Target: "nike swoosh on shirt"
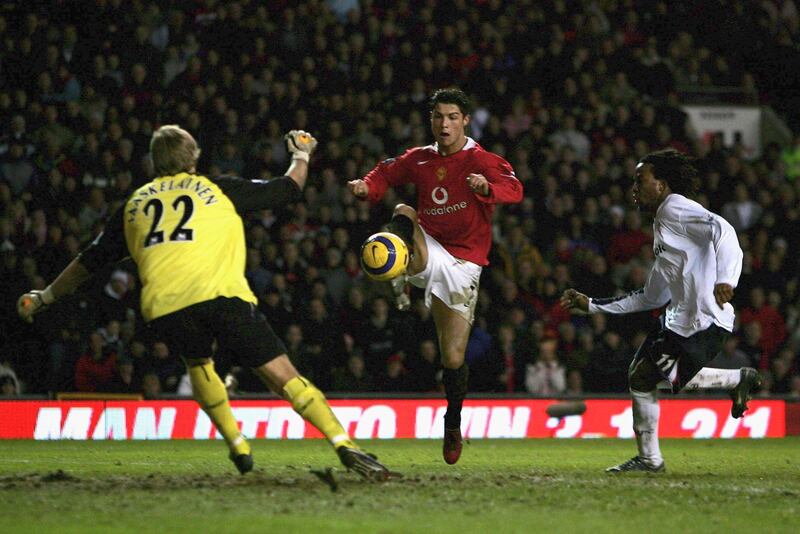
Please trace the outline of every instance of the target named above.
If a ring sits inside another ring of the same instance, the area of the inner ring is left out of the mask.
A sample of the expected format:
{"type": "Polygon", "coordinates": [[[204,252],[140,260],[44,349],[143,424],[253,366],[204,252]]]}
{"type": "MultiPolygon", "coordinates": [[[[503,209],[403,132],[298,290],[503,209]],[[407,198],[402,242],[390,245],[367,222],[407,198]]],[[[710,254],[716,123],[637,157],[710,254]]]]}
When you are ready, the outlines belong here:
{"type": "Polygon", "coordinates": [[[417,165],[421,165],[426,163],[430,161],[431,160],[424,160],[426,161],[417,162],[417,165]]]}

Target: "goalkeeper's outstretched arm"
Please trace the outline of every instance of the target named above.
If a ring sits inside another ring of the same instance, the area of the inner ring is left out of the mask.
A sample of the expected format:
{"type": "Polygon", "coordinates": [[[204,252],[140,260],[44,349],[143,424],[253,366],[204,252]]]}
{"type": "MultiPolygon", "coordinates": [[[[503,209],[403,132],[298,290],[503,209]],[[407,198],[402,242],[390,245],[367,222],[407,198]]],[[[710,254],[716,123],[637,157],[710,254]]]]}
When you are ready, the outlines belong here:
{"type": "Polygon", "coordinates": [[[298,187],[302,190],[304,187],[308,173],[308,167],[311,155],[316,148],[318,141],[309,133],[302,130],[292,130],[284,136],[288,150],[291,154],[291,160],[289,168],[285,174],[297,183],[298,187]]]}
{"type": "Polygon", "coordinates": [[[43,290],[31,290],[20,297],[18,301],[18,312],[21,318],[31,323],[34,315],[64,296],[70,294],[92,275],[80,261],[78,256],[61,272],[53,282],[43,290]]]}
{"type": "Polygon", "coordinates": [[[20,317],[29,322],[33,321],[33,316],[61,298],[72,293],[102,267],[110,263],[121,260],[129,255],[124,235],[123,209],[118,209],[107,222],[104,229],[91,244],[78,255],[56,278],[52,283],[43,290],[32,290],[24,294],[18,299],[17,308],[20,317]]]}

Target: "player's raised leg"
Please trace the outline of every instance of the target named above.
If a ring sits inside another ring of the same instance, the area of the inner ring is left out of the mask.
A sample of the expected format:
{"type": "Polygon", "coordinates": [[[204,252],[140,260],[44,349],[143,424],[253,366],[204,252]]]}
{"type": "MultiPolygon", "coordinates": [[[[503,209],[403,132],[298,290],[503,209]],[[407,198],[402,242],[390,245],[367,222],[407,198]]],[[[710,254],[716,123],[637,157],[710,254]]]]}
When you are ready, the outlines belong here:
{"type": "Polygon", "coordinates": [[[462,448],[462,437],[460,429],[462,405],[468,390],[469,369],[464,359],[471,326],[469,322],[461,315],[450,308],[441,300],[434,296],[432,300],[431,310],[436,326],[441,354],[441,359],[443,367],[443,381],[447,403],[447,407],[444,419],[444,433],[443,456],[446,463],[453,464],[459,460],[462,448]]]}
{"type": "Polygon", "coordinates": [[[366,478],[383,481],[389,477],[390,471],[372,456],[361,451],[343,427],[331,409],[323,393],[308,380],[300,375],[285,354],[277,357],[253,370],[267,386],[289,402],[297,413],[323,433],[336,451],[342,464],[366,478]]]}
{"type": "Polygon", "coordinates": [[[390,281],[396,307],[403,312],[411,308],[407,276],[416,274],[423,271],[426,267],[428,253],[424,235],[418,225],[416,211],[411,207],[405,204],[398,204],[395,208],[392,218],[385,229],[399,236],[406,243],[410,255],[407,273],[390,281]]]}
{"type": "Polygon", "coordinates": [[[720,389],[729,390],[732,401],[731,414],[735,418],[741,418],[747,409],[747,402],[751,399],[752,391],[761,385],[761,377],[756,369],[748,367],[737,369],[724,369],[703,367],[687,384],[684,389],[720,389]]]}
{"type": "Polygon", "coordinates": [[[205,358],[184,360],[186,364],[192,387],[193,395],[196,400],[225,440],[230,450],[230,458],[242,475],[253,469],[253,460],[250,447],[241,433],[237,422],[232,413],[226,388],[216,371],[212,360],[205,358]]]}

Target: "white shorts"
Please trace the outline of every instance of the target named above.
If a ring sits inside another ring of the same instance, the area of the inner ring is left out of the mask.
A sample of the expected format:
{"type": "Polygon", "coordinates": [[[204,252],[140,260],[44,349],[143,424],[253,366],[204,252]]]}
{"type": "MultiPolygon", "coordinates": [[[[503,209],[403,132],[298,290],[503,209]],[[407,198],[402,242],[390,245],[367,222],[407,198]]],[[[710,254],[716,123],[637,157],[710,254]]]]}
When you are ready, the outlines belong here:
{"type": "Polygon", "coordinates": [[[425,305],[430,308],[433,294],[451,309],[466,319],[470,325],[473,323],[478,296],[478,290],[482,266],[473,263],[453,256],[440,244],[423,230],[427,247],[428,257],[425,269],[421,272],[407,278],[412,285],[425,290],[425,305]]]}

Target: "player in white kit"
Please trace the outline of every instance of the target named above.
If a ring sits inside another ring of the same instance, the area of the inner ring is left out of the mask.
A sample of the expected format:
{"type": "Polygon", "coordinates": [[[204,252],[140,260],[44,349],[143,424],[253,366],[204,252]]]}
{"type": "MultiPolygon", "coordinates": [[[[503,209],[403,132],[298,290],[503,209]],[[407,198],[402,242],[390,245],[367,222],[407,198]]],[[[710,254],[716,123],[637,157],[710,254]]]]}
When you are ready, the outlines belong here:
{"type": "Polygon", "coordinates": [[[754,368],[722,369],[704,367],[720,351],[724,339],[733,330],[735,313],[730,301],[741,274],[743,255],[734,229],[727,221],[686,197],[693,193],[697,172],[688,157],[671,149],[645,155],[636,168],[633,195],[640,209],[654,213],[654,252],[656,259],[644,287],[623,296],[611,298],[591,298],[573,289],[566,290],[560,299],[563,307],[583,312],[624,314],[668,306],[657,325],[636,352],[629,370],[629,383],[633,409],[633,423],[639,454],[627,461],[606,470],[610,472],[642,471],[659,472],[665,469],[658,442],[658,389],[667,389],[672,392],[704,388],[729,389],[733,402],[731,413],[734,418],[742,417],[752,390],[760,385],[760,376],[754,368]]]}

